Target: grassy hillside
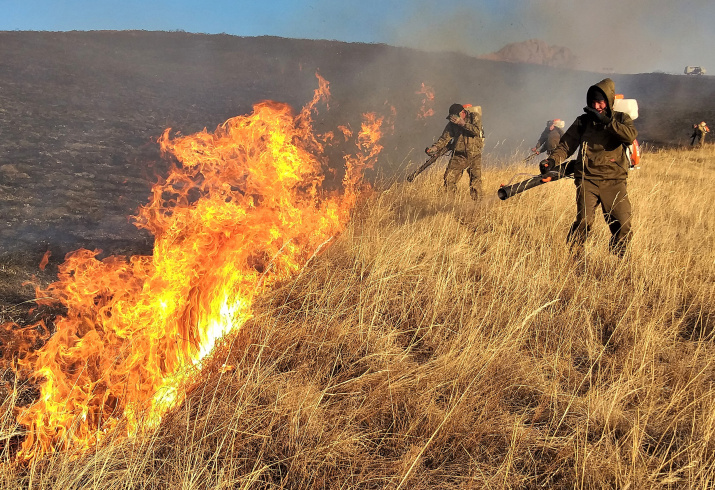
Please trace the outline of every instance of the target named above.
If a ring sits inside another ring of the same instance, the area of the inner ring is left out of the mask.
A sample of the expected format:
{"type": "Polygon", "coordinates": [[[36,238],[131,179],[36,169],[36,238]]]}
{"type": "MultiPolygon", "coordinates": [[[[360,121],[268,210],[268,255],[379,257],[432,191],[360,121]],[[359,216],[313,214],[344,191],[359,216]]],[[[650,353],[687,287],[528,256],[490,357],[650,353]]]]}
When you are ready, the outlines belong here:
{"type": "MultiPolygon", "coordinates": [[[[3,488],[575,488],[705,488],[715,485],[715,332],[715,219],[714,215],[715,147],[698,150],[663,150],[644,153],[641,169],[630,174],[629,189],[634,207],[634,239],[625,260],[608,255],[606,225],[600,220],[582,263],[570,258],[564,238],[575,211],[573,182],[564,179],[501,202],[495,190],[517,173],[534,171],[516,165],[485,172],[485,188],[492,197],[479,207],[467,199],[466,182],[455,200],[441,192],[441,167],[421,175],[414,184],[383,184],[356,212],[348,229],[294,277],[260,300],[254,317],[221,345],[197,375],[189,398],[155,428],[128,439],[109,439],[95,451],[84,454],[56,454],[24,466],[6,462],[0,473],[3,488]]],[[[13,436],[13,398],[3,403],[2,440],[13,436]]]]}
{"type": "MultiPolygon", "coordinates": [[[[581,113],[587,87],[606,75],[533,65],[483,60],[455,53],[427,52],[383,45],[261,37],[193,34],[181,32],[97,31],[93,32],[0,32],[0,224],[0,258],[6,264],[35,267],[43,253],[51,250],[50,269],[68,252],[81,248],[100,248],[109,254],[149,253],[153,239],[133,226],[126,218],[145,202],[152,184],[168,171],[155,142],[166,128],[185,134],[213,128],[236,115],[250,113],[254,103],[268,98],[299,108],[309,100],[316,85],[316,71],[331,83],[330,110],[322,112],[315,125],[318,131],[335,131],[339,124],[359,128],[362,113],[373,111],[389,117],[395,129],[384,137],[379,166],[383,175],[394,175],[406,157],[414,158],[443,131],[445,111],[454,101],[483,105],[486,136],[485,167],[492,168],[518,147],[525,153],[535,143],[547,120],[557,117],[570,121],[581,113]],[[434,90],[434,100],[426,108],[422,84],[434,90]],[[434,117],[417,119],[424,109],[434,109],[434,117]]],[[[655,74],[613,75],[618,90],[639,100],[640,118],[636,121],[640,142],[663,147],[687,143],[694,122],[715,120],[715,82],[713,77],[655,74]]],[[[0,269],[0,285],[24,281],[10,269],[0,269]]],[[[0,294],[0,305],[12,293],[0,294]]],[[[342,165],[342,154],[334,160],[342,165]]]]}

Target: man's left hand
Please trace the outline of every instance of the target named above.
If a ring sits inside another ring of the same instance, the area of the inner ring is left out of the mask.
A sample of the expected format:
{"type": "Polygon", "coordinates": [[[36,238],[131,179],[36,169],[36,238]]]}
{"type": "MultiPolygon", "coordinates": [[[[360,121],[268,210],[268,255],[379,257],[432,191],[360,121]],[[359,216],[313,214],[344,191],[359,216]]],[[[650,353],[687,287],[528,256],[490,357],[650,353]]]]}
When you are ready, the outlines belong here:
{"type": "Polygon", "coordinates": [[[596,122],[606,125],[611,122],[612,118],[608,116],[605,112],[599,112],[595,109],[587,106],[583,108],[584,112],[593,120],[596,122]]]}
{"type": "Polygon", "coordinates": [[[464,126],[466,122],[466,121],[459,116],[460,115],[453,114],[451,115],[450,116],[449,121],[460,126],[464,126]]]}

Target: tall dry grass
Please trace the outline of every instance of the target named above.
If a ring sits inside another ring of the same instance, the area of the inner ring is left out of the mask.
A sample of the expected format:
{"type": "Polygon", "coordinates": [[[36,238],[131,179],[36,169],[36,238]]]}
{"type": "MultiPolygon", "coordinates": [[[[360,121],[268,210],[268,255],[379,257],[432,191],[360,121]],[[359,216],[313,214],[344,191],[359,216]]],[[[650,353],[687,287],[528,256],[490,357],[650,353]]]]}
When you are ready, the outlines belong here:
{"type": "MultiPolygon", "coordinates": [[[[356,214],[348,230],[298,274],[256,305],[256,316],[237,334],[223,342],[197,378],[188,400],[166,417],[158,428],[128,439],[117,438],[86,454],[56,454],[23,466],[5,461],[0,476],[4,488],[476,488],[712,488],[715,484],[715,220],[715,148],[692,151],[654,151],[644,155],[641,169],[630,173],[629,190],[634,207],[634,235],[628,255],[621,261],[607,252],[607,228],[600,218],[581,263],[570,258],[564,238],[575,212],[573,181],[565,180],[542,186],[503,202],[496,199],[496,189],[515,173],[534,171],[516,166],[484,172],[488,197],[480,207],[468,200],[465,186],[455,200],[442,194],[440,170],[424,174],[412,185],[397,183],[374,194],[356,214]]],[[[2,436],[9,437],[14,429],[8,402],[2,420],[2,436]]]]}

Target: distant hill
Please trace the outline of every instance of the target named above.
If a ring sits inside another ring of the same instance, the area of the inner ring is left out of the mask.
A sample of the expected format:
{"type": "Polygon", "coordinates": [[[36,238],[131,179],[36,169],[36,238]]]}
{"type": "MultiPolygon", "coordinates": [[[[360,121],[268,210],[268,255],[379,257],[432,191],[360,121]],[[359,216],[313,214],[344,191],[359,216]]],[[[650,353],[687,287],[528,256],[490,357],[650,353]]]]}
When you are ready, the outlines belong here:
{"type": "Polygon", "coordinates": [[[454,101],[483,105],[488,139],[511,148],[537,137],[545,121],[556,116],[568,120],[580,114],[587,86],[607,76],[615,79],[617,90],[639,101],[641,117],[637,122],[643,139],[660,145],[681,142],[691,120],[715,120],[715,80],[708,76],[694,77],[660,74],[623,75],[582,72],[568,69],[575,58],[569,50],[536,40],[508,45],[484,60],[456,53],[435,53],[383,45],[279,38],[140,31],[97,31],[89,32],[0,32],[0,122],[6,131],[19,131],[18,124],[39,128],[51,114],[66,120],[68,131],[78,124],[71,116],[71,110],[81,110],[96,121],[95,132],[104,127],[125,144],[136,145],[139,132],[160,133],[165,125],[187,132],[215,126],[227,118],[250,111],[253,104],[264,99],[282,101],[298,107],[311,98],[317,71],[331,83],[333,98],[329,119],[354,123],[364,111],[388,112],[394,107],[398,118],[392,143],[395,150],[422,146],[441,130],[445,109],[454,101]],[[434,118],[418,119],[424,97],[418,93],[423,83],[434,91],[434,118]],[[125,127],[134,138],[120,137],[125,127]],[[664,109],[667,114],[663,119],[655,115],[664,109]],[[37,113],[40,119],[33,119],[28,112],[37,113]]]}
{"type": "MultiPolygon", "coordinates": [[[[529,62],[487,60],[450,52],[435,53],[384,45],[267,37],[192,34],[183,32],[95,31],[91,32],[0,32],[0,224],[0,248],[4,251],[16,248],[42,254],[47,243],[67,245],[63,250],[109,243],[116,249],[123,240],[136,251],[138,239],[149,248],[148,237],[141,237],[126,217],[145,201],[151,184],[166,171],[155,141],[167,127],[185,134],[215,127],[231,117],[252,112],[253,104],[266,99],[285,102],[298,109],[312,98],[318,72],[329,81],[332,95],[329,111],[321,110],[316,122],[317,131],[335,130],[338,124],[359,128],[362,113],[374,111],[392,118],[394,130],[386,136],[377,171],[385,176],[404,175],[406,167],[425,160],[423,151],[444,129],[447,108],[454,102],[481,104],[486,134],[485,167],[496,166],[502,157],[521,158],[536,141],[546,121],[558,117],[569,122],[582,112],[587,87],[605,77],[601,74],[566,69],[559,60],[570,60],[568,53],[553,47],[546,49],[537,42],[500,52],[525,53],[529,62]],[[431,100],[423,93],[427,86],[435,96],[431,100]],[[426,118],[425,103],[434,111],[426,118]]],[[[677,145],[688,141],[692,123],[704,120],[715,124],[715,78],[660,74],[612,75],[618,91],[639,101],[640,117],[636,122],[640,142],[652,145],[677,145]]]]}
{"type": "Polygon", "coordinates": [[[551,46],[542,40],[532,39],[523,42],[513,43],[507,45],[495,52],[480,56],[480,58],[496,61],[500,61],[520,63],[526,63],[572,69],[577,66],[577,58],[568,48],[559,46],[551,46]]]}

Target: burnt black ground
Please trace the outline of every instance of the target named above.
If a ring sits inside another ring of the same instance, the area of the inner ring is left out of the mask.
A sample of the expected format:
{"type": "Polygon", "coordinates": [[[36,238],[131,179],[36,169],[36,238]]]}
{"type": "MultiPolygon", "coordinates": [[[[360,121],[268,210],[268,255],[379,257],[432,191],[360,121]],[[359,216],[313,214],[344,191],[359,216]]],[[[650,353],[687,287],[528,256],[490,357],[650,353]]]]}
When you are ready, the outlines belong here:
{"type": "MultiPolygon", "coordinates": [[[[570,121],[581,112],[587,87],[607,75],[528,65],[481,60],[454,53],[428,53],[390,46],[261,37],[253,38],[173,32],[109,31],[101,32],[0,32],[0,302],[6,317],[16,309],[8,307],[33,298],[32,288],[21,284],[34,274],[42,284],[51,281],[66,253],[81,247],[104,250],[104,254],[150,254],[153,238],[135,227],[129,217],[147,200],[150,187],[168,169],[155,141],[167,127],[185,134],[213,128],[230,117],[251,112],[252,104],[268,98],[299,108],[312,98],[317,71],[331,83],[330,111],[319,113],[315,130],[324,132],[344,123],[357,130],[362,112],[374,111],[387,115],[395,108],[394,133],[387,137],[375,176],[404,175],[423,160],[422,150],[443,130],[445,109],[454,101],[483,105],[487,140],[487,169],[501,149],[527,149],[537,139],[546,120],[557,117],[570,121]],[[424,83],[434,88],[437,115],[424,121],[416,119],[423,97],[416,93],[424,83]],[[46,271],[40,271],[37,264],[48,249],[52,255],[46,271]]],[[[611,75],[619,91],[640,101],[640,142],[656,146],[686,144],[693,121],[715,121],[715,84],[711,76],[639,75],[611,75]]]]}

